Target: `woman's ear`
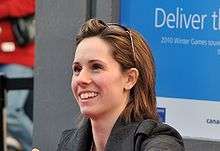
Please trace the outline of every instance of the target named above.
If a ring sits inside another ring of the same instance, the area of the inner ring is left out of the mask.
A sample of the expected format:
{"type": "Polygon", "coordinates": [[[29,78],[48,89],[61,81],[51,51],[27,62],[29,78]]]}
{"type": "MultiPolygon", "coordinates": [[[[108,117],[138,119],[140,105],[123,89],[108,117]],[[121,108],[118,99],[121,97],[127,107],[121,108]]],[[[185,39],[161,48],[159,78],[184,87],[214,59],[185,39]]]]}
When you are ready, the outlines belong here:
{"type": "Polygon", "coordinates": [[[125,90],[130,90],[136,83],[139,76],[139,71],[135,68],[131,68],[127,70],[125,74],[126,74],[126,77],[125,90]]]}

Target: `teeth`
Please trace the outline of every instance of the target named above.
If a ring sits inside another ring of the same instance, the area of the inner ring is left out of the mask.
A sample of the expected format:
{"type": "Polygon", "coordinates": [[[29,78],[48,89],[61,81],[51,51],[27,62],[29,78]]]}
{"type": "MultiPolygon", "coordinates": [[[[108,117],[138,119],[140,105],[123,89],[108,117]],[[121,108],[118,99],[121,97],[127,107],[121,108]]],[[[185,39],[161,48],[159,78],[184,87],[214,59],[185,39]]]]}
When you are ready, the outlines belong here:
{"type": "Polygon", "coordinates": [[[81,94],[80,95],[81,100],[82,99],[86,99],[94,97],[95,97],[99,94],[96,92],[86,92],[81,94]]]}

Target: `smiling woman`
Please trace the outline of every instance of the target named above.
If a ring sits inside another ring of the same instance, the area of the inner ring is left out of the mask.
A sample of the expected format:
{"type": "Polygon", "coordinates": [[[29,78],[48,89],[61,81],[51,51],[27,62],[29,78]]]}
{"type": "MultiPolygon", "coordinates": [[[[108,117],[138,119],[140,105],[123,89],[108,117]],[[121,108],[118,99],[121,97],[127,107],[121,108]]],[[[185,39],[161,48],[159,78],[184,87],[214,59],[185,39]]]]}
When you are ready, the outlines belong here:
{"type": "Polygon", "coordinates": [[[184,147],[182,139],[179,133],[173,128],[165,124],[159,123],[156,108],[155,83],[155,70],[153,58],[149,47],[140,34],[133,30],[127,28],[118,24],[107,24],[100,20],[96,19],[90,19],[82,27],[76,39],[77,45],[74,60],[72,66],[73,72],[71,85],[73,94],[78,104],[83,117],[83,122],[75,129],[64,131],[60,140],[57,151],[114,151],[118,150],[125,151],[150,151],[158,150],[183,151],[184,147]]]}

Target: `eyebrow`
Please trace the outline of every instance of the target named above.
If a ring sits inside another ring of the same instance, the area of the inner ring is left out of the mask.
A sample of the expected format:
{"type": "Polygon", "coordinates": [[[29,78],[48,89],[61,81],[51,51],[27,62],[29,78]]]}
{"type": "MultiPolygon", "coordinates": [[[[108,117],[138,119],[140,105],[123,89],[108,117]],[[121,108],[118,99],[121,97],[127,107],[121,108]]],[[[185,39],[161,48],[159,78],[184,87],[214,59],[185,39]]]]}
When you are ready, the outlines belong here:
{"type": "Polygon", "coordinates": [[[99,62],[105,64],[106,64],[106,63],[100,60],[96,59],[92,60],[88,60],[90,61],[87,63],[99,62]]]}
{"type": "MultiPolygon", "coordinates": [[[[105,65],[106,65],[106,63],[102,61],[97,59],[92,59],[94,60],[89,60],[88,63],[91,64],[89,63],[99,62],[105,65]]],[[[80,63],[76,61],[76,62],[73,61],[72,65],[76,64],[80,64],[80,63]]]]}

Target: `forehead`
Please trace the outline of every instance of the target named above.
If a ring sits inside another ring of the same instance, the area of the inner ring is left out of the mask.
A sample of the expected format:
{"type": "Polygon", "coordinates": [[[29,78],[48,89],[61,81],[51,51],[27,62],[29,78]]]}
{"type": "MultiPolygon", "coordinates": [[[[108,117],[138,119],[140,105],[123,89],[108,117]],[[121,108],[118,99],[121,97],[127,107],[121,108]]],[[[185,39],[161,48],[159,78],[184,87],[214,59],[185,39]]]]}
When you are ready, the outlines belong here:
{"type": "Polygon", "coordinates": [[[114,61],[113,57],[112,56],[112,51],[110,45],[106,42],[98,37],[90,37],[82,40],[78,45],[76,49],[75,54],[74,62],[81,62],[91,60],[100,60],[106,62],[110,62],[114,61]]]}

